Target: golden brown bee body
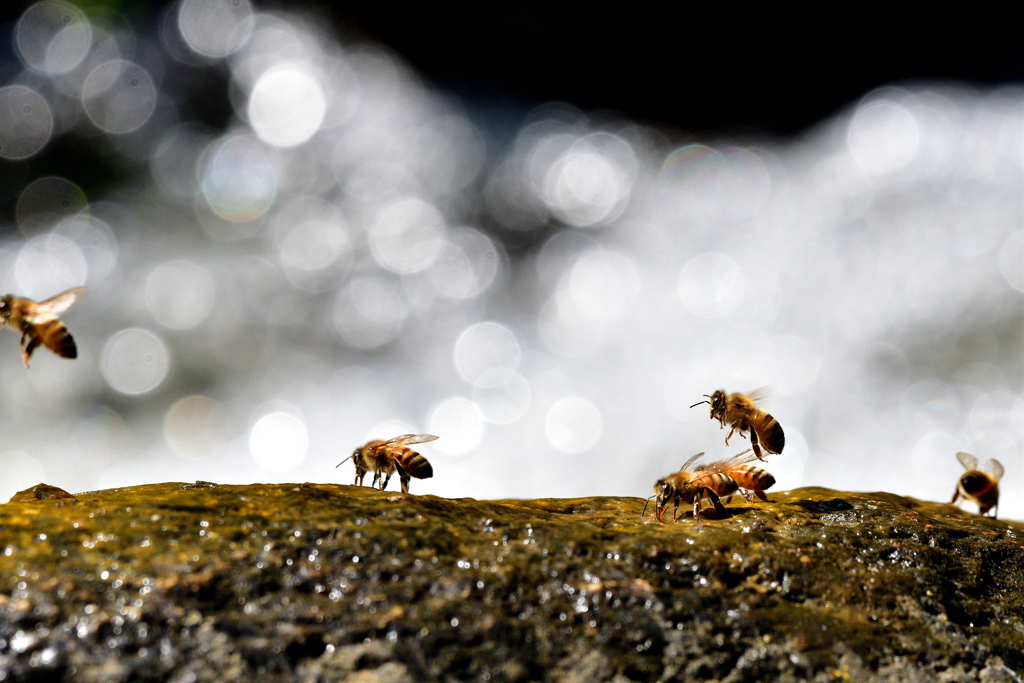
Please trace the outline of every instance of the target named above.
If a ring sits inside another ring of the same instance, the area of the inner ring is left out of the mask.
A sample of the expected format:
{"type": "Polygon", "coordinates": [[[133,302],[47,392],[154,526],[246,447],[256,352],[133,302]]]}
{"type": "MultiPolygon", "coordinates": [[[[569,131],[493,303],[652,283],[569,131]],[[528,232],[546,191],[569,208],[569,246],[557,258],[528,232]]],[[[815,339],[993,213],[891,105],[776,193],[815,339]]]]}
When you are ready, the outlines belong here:
{"type": "Polygon", "coordinates": [[[768,497],[764,492],[776,483],[774,476],[765,470],[753,465],[746,464],[733,467],[726,472],[737,484],[748,503],[752,503],[755,495],[763,501],[768,501],[768,497]]]}
{"type": "Polygon", "coordinates": [[[354,484],[362,486],[366,472],[373,471],[375,476],[370,486],[375,486],[380,482],[380,490],[384,491],[393,473],[398,472],[403,493],[409,493],[409,482],[412,477],[424,479],[431,478],[433,474],[432,467],[425,457],[407,446],[436,440],[438,436],[423,434],[406,434],[387,440],[375,440],[355,449],[350,457],[342,461],[339,466],[350,458],[354,461],[356,471],[354,484]]]}
{"type": "Polygon", "coordinates": [[[709,400],[696,403],[691,408],[702,403],[710,403],[710,419],[717,419],[722,429],[727,423],[731,428],[725,439],[726,446],[734,431],[738,431],[742,437],[746,431],[750,434],[751,446],[758,460],[763,460],[762,451],[769,453],[781,453],[785,444],[784,432],[777,420],[763,409],[758,408],[755,402],[757,392],[752,392],[753,397],[739,393],[727,394],[721,389],[709,396],[705,395],[709,400]]]}
{"type": "Polygon", "coordinates": [[[699,520],[703,498],[707,497],[721,515],[725,515],[726,511],[720,501],[721,497],[730,496],[737,491],[737,483],[720,467],[725,463],[715,463],[695,471],[694,466],[703,457],[703,453],[699,453],[688,460],[679,471],[658,480],[654,486],[654,496],[656,500],[655,514],[658,521],[663,521],[663,515],[669,501],[674,501],[673,522],[677,519],[679,503],[693,503],[693,516],[699,520]]]}
{"type": "Polygon", "coordinates": [[[21,333],[20,347],[26,369],[29,359],[36,348],[42,344],[58,356],[72,359],[77,357],[77,350],[74,340],[58,316],[69,308],[80,294],[85,291],[86,287],[75,287],[42,302],[38,302],[8,294],[0,298],[0,330],[8,325],[21,333]]]}
{"type": "MultiPolygon", "coordinates": [[[[957,458],[967,470],[960,478],[950,504],[954,504],[960,496],[979,505],[979,515],[984,516],[991,509],[997,508],[999,495],[998,483],[1004,472],[1003,467],[998,460],[990,459],[984,464],[984,471],[977,469],[978,461],[976,457],[964,452],[957,452],[957,458]]],[[[993,510],[993,519],[997,513],[993,510]]]]}

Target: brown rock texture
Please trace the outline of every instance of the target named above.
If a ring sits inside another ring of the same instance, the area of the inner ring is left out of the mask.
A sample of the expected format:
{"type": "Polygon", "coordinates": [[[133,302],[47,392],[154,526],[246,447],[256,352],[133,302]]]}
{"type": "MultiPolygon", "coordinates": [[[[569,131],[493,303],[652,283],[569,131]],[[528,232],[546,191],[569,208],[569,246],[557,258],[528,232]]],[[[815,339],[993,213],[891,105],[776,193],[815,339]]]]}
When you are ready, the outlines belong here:
{"type": "Polygon", "coordinates": [[[34,487],[0,508],[0,679],[20,681],[531,681],[874,680],[1015,681],[1024,665],[1024,524],[982,518],[951,507],[882,493],[847,493],[809,487],[771,496],[770,503],[731,503],[728,516],[661,524],[639,515],[645,501],[632,498],[479,501],[399,494],[349,486],[315,484],[227,486],[198,482],[153,485],[69,495],[51,487],[34,487]]]}

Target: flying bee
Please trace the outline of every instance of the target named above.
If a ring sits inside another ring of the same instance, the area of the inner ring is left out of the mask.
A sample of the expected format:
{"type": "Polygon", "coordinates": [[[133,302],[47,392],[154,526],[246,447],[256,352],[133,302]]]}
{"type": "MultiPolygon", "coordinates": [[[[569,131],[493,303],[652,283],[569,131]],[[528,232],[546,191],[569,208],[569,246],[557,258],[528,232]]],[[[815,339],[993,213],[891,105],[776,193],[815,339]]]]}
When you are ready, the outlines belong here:
{"type": "Polygon", "coordinates": [[[356,470],[355,485],[362,486],[364,477],[369,470],[375,472],[371,486],[375,486],[380,482],[380,490],[384,491],[392,474],[398,472],[403,493],[409,493],[409,483],[411,477],[424,479],[433,477],[432,467],[425,457],[406,446],[437,440],[437,436],[425,434],[406,434],[387,440],[375,440],[355,449],[351,455],[336,466],[338,467],[349,459],[353,460],[356,470]]]}
{"type": "MultiPolygon", "coordinates": [[[[999,495],[998,483],[1004,472],[1003,467],[999,461],[994,459],[987,460],[983,466],[984,471],[977,469],[978,461],[976,457],[965,452],[957,452],[956,457],[967,471],[960,478],[950,504],[955,504],[960,496],[979,505],[979,515],[984,516],[990,509],[997,508],[999,495]]],[[[997,513],[993,510],[993,519],[997,513]]]]}
{"type": "MultiPolygon", "coordinates": [[[[685,462],[679,471],[658,480],[654,486],[655,512],[657,520],[661,523],[666,506],[671,499],[674,503],[673,522],[677,519],[679,503],[693,503],[693,516],[699,520],[703,498],[707,497],[722,516],[727,514],[719,498],[730,496],[736,492],[738,487],[736,481],[725,472],[730,467],[734,467],[741,458],[751,451],[748,450],[728,460],[700,466],[704,453],[698,453],[685,462]]],[[[646,504],[642,515],[646,513],[646,504]]]]}
{"type": "Polygon", "coordinates": [[[725,440],[727,446],[731,435],[737,430],[741,436],[749,431],[752,449],[758,460],[763,460],[762,449],[768,453],[781,453],[785,444],[784,432],[778,421],[763,409],[757,407],[755,402],[761,398],[760,391],[751,392],[750,396],[739,393],[727,394],[721,389],[710,395],[705,395],[708,400],[693,404],[691,408],[704,403],[710,404],[710,418],[720,421],[720,429],[729,424],[730,430],[725,440]]]}
{"type": "MultiPolygon", "coordinates": [[[[768,497],[764,492],[776,483],[774,476],[769,472],[759,467],[747,463],[753,460],[754,456],[750,455],[752,449],[748,449],[725,461],[712,465],[733,479],[736,483],[740,492],[749,503],[753,503],[755,495],[763,501],[768,501],[768,497]]],[[[695,471],[702,471],[710,467],[698,459],[691,465],[695,471]]],[[[725,501],[727,505],[731,499],[731,494],[725,501]]]]}
{"type": "Polygon", "coordinates": [[[35,349],[41,344],[48,348],[56,355],[72,359],[77,358],[77,350],[74,340],[58,316],[69,308],[86,289],[85,287],[76,287],[39,303],[9,294],[0,297],[0,330],[8,325],[21,333],[20,346],[24,364],[28,369],[28,361],[35,349]]]}

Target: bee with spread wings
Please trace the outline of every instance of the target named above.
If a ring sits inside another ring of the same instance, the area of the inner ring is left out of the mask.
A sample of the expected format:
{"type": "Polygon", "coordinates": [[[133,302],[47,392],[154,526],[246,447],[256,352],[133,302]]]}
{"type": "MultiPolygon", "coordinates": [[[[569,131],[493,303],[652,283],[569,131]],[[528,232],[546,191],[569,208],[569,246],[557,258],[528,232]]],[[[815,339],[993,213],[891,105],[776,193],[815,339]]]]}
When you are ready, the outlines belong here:
{"type": "MultiPolygon", "coordinates": [[[[990,459],[985,462],[982,470],[978,470],[978,460],[974,455],[964,452],[957,452],[956,457],[967,471],[960,478],[950,504],[954,504],[960,496],[979,505],[979,514],[983,516],[991,509],[997,508],[999,495],[998,483],[1004,472],[1003,466],[998,460],[990,459]]],[[[993,519],[997,513],[993,511],[993,519]]]]}
{"type": "Polygon", "coordinates": [[[39,345],[43,345],[57,355],[72,359],[77,357],[77,350],[74,340],[58,316],[70,308],[80,294],[85,293],[86,287],[75,287],[42,302],[36,302],[9,294],[0,297],[0,330],[8,325],[21,333],[20,347],[26,369],[29,359],[34,351],[39,345]]]}
{"type": "Polygon", "coordinates": [[[356,469],[355,484],[361,486],[367,471],[374,471],[374,478],[371,486],[376,486],[380,481],[380,490],[384,491],[393,472],[398,472],[403,493],[408,493],[410,478],[431,478],[433,474],[432,467],[425,457],[407,446],[437,440],[437,436],[426,434],[406,434],[387,440],[375,440],[355,449],[351,455],[336,466],[338,467],[349,459],[353,460],[356,469]]]}
{"type": "MultiPolygon", "coordinates": [[[[703,460],[704,452],[699,453],[688,459],[678,471],[659,480],[654,486],[654,496],[656,503],[655,513],[658,521],[662,521],[665,509],[670,500],[674,502],[673,522],[677,520],[679,503],[693,503],[693,516],[699,520],[703,498],[707,497],[721,515],[725,515],[726,511],[720,500],[721,497],[729,497],[737,491],[738,487],[736,480],[729,475],[729,471],[757,459],[757,457],[750,448],[726,460],[704,465],[703,460]]],[[[642,515],[646,513],[646,504],[642,515]]]]}

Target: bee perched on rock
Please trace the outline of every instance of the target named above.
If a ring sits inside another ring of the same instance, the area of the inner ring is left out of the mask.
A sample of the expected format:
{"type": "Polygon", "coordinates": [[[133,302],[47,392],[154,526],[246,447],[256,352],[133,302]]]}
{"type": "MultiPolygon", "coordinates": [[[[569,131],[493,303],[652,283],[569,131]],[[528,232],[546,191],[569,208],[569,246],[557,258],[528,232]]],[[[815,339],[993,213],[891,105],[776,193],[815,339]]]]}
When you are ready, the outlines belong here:
{"type": "Polygon", "coordinates": [[[432,467],[425,457],[406,446],[437,440],[438,436],[423,434],[406,434],[387,440],[375,440],[355,449],[351,455],[336,466],[338,467],[349,459],[353,460],[356,469],[355,484],[362,486],[364,477],[369,470],[375,472],[371,486],[376,486],[380,481],[380,490],[384,491],[392,474],[398,472],[403,493],[408,493],[410,478],[414,477],[423,479],[431,478],[433,474],[432,467]]]}
{"type": "Polygon", "coordinates": [[[960,478],[950,504],[955,504],[960,496],[979,505],[979,514],[983,516],[993,508],[993,518],[997,518],[994,508],[997,508],[999,495],[998,483],[1004,472],[1003,467],[999,461],[994,459],[987,460],[983,467],[985,471],[977,469],[978,459],[974,456],[965,452],[959,452],[955,455],[967,471],[960,478]]]}
{"type": "Polygon", "coordinates": [[[750,392],[750,396],[739,393],[727,394],[721,389],[710,395],[704,395],[708,400],[693,404],[691,408],[704,403],[710,404],[710,418],[719,420],[721,429],[727,424],[731,427],[725,440],[726,446],[734,431],[739,431],[741,435],[749,431],[752,449],[758,460],[763,460],[762,449],[768,453],[781,453],[785,444],[784,432],[778,421],[763,409],[757,407],[756,403],[761,397],[761,391],[750,392]]]}
{"type": "Polygon", "coordinates": [[[20,346],[24,364],[28,369],[28,361],[35,349],[42,344],[59,356],[72,359],[77,357],[77,350],[74,340],[58,316],[69,308],[86,289],[85,287],[75,287],[42,302],[36,302],[9,294],[0,297],[0,330],[9,325],[21,334],[20,346]]]}
{"type": "MultiPolygon", "coordinates": [[[[737,491],[738,486],[735,480],[725,473],[725,461],[705,466],[701,469],[697,469],[702,460],[704,452],[695,455],[685,462],[679,471],[658,480],[654,486],[654,493],[651,497],[656,498],[655,514],[658,521],[663,521],[663,515],[669,501],[674,501],[673,522],[677,519],[679,503],[693,504],[693,516],[699,519],[703,498],[707,497],[721,515],[728,514],[720,501],[721,497],[730,496],[737,491]]],[[[646,513],[646,504],[642,516],[646,513]]]]}

